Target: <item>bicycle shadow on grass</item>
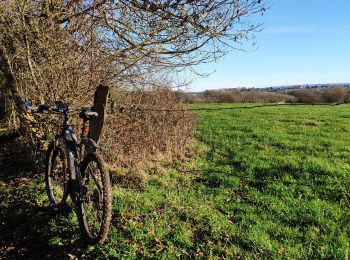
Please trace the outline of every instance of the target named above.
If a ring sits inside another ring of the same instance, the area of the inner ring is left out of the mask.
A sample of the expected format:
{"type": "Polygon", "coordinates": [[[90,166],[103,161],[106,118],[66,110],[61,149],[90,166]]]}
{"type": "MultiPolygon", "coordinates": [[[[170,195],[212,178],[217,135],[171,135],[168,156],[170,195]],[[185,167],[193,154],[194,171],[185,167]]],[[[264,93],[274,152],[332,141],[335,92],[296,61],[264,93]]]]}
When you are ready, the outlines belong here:
{"type": "Polygon", "coordinates": [[[74,213],[72,206],[60,211],[49,208],[47,203],[43,202],[42,197],[46,195],[43,183],[42,171],[36,169],[33,162],[27,159],[26,152],[19,139],[21,137],[16,133],[0,136],[0,243],[0,259],[20,259],[71,258],[82,254],[86,248],[79,236],[78,226],[71,223],[68,219],[69,215],[74,213]]]}

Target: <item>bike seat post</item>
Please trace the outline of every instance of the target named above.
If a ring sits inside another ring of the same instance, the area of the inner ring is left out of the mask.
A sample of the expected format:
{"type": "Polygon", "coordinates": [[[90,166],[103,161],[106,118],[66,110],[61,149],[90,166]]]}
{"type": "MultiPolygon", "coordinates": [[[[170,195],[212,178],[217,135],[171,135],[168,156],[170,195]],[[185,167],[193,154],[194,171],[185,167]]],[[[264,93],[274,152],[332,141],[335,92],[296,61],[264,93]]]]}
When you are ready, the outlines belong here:
{"type": "Polygon", "coordinates": [[[82,138],[87,138],[90,130],[89,125],[89,119],[85,117],[84,116],[83,121],[81,135],[82,138]]]}

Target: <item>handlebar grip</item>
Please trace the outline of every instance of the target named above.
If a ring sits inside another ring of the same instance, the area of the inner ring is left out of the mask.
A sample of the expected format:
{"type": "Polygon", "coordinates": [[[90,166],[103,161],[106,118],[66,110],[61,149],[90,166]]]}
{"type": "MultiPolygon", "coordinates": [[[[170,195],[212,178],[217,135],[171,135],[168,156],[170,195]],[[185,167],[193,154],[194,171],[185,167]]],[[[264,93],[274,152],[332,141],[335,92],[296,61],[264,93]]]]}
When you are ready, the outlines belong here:
{"type": "Polygon", "coordinates": [[[40,107],[27,105],[26,107],[25,105],[25,109],[33,112],[38,112],[39,108],[40,107]]]}
{"type": "Polygon", "coordinates": [[[27,101],[25,101],[23,105],[25,110],[27,110],[35,112],[39,109],[38,108],[37,106],[31,106],[29,102],[27,101]]]}
{"type": "Polygon", "coordinates": [[[87,111],[86,113],[85,111],[85,115],[89,117],[97,118],[98,117],[98,113],[96,112],[91,111],[87,111]]]}

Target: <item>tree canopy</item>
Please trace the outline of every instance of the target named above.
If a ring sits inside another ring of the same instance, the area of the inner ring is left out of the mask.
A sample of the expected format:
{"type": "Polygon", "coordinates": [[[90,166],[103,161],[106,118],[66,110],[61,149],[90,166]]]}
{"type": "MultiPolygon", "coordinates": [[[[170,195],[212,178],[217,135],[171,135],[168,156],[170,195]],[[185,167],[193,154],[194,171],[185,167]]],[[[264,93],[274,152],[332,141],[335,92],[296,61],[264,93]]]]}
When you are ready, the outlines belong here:
{"type": "Polygon", "coordinates": [[[221,57],[229,48],[237,48],[259,29],[259,24],[249,22],[247,18],[254,14],[265,12],[265,3],[260,0],[160,0],[155,1],[143,0],[14,0],[6,0],[0,2],[0,39],[1,59],[8,64],[9,70],[3,74],[12,73],[19,94],[34,99],[56,99],[64,95],[66,99],[85,97],[100,83],[119,86],[137,86],[151,81],[153,75],[168,71],[176,71],[221,57]]]}

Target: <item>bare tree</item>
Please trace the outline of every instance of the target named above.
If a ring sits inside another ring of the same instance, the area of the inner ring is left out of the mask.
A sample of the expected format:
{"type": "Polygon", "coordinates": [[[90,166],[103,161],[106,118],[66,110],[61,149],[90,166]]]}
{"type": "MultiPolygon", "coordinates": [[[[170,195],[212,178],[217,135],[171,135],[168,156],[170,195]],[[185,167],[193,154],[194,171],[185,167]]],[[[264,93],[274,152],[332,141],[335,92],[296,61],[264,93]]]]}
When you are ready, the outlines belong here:
{"type": "Polygon", "coordinates": [[[4,58],[8,60],[15,78],[19,79],[18,71],[27,74],[22,76],[31,81],[22,91],[35,90],[40,100],[47,97],[47,88],[51,96],[58,93],[51,93],[53,89],[59,92],[58,85],[65,85],[64,81],[75,90],[77,85],[96,86],[100,83],[120,85],[122,81],[132,85],[147,80],[147,75],[166,70],[178,71],[186,67],[219,58],[230,48],[239,48],[239,44],[246,40],[259,28],[259,24],[248,23],[245,18],[252,14],[265,12],[263,1],[257,0],[233,0],[229,1],[215,0],[162,0],[158,1],[136,0],[109,1],[105,0],[68,0],[64,1],[52,0],[5,0],[0,3],[1,18],[0,25],[0,44],[4,58]],[[64,71],[64,77],[56,76],[64,71]]]}
{"type": "Polygon", "coordinates": [[[322,94],[323,102],[332,103],[343,103],[346,101],[347,101],[349,95],[348,91],[344,88],[337,87],[335,88],[326,89],[324,92],[323,90],[322,94]]]}
{"type": "MultiPolygon", "coordinates": [[[[0,4],[0,69],[3,79],[1,88],[7,91],[16,106],[18,114],[22,115],[22,103],[24,99],[34,102],[45,102],[50,103],[61,98],[75,107],[92,101],[95,88],[100,84],[126,88],[136,88],[167,84],[162,80],[168,72],[179,72],[204,62],[209,62],[219,58],[231,49],[238,49],[260,28],[258,24],[249,22],[249,16],[265,12],[263,0],[115,0],[2,0],[0,4]]],[[[23,124],[24,118],[20,117],[23,124]]]]}

